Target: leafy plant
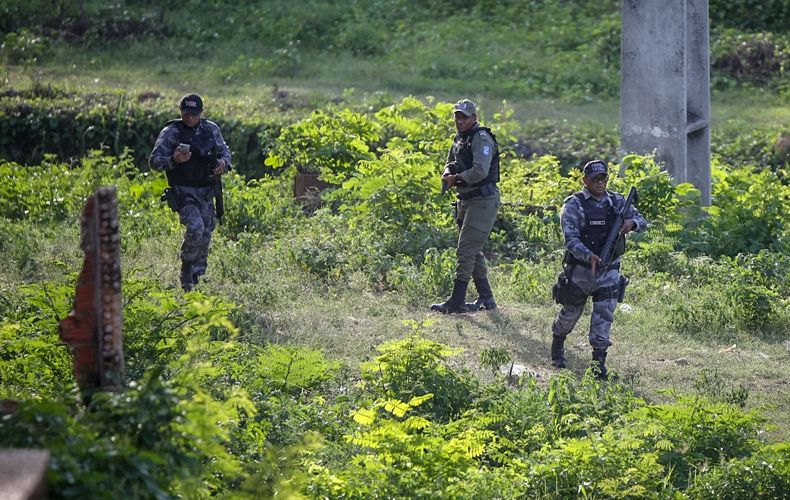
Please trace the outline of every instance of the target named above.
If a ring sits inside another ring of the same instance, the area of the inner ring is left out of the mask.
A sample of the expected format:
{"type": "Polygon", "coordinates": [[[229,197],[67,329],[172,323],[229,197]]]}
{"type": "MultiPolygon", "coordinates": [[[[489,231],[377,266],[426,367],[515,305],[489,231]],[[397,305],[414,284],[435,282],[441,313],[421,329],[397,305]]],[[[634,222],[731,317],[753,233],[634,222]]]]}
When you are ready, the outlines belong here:
{"type": "Polygon", "coordinates": [[[398,341],[390,341],[376,348],[381,354],[372,361],[362,364],[363,379],[371,392],[387,399],[409,400],[415,397],[432,396],[425,406],[425,411],[441,420],[449,419],[462,413],[471,402],[476,388],[475,380],[464,372],[456,372],[445,360],[461,351],[424,338],[421,333],[427,324],[408,323],[414,331],[408,338],[398,341]]]}

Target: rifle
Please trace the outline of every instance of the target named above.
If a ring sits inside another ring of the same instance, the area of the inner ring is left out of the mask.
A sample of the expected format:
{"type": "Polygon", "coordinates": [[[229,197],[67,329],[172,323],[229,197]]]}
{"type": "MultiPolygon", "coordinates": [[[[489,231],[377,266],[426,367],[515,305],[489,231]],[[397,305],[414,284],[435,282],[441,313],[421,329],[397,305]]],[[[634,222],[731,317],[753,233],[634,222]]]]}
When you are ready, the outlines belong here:
{"type": "MultiPolygon", "coordinates": [[[[222,224],[222,219],[224,215],[224,209],[223,186],[221,178],[221,175],[213,174],[215,181],[214,189],[215,201],[215,210],[217,219],[220,224],[222,224]]],[[[214,159],[214,169],[218,164],[218,154],[216,144],[212,148],[212,155],[214,159]]]]}
{"type": "Polygon", "coordinates": [[[601,261],[596,269],[595,275],[596,279],[602,276],[611,264],[615,253],[615,246],[620,236],[619,232],[623,225],[626,219],[626,213],[631,206],[636,195],[636,191],[635,187],[631,187],[623,206],[616,216],[612,229],[611,229],[600,255],[601,261]]]}

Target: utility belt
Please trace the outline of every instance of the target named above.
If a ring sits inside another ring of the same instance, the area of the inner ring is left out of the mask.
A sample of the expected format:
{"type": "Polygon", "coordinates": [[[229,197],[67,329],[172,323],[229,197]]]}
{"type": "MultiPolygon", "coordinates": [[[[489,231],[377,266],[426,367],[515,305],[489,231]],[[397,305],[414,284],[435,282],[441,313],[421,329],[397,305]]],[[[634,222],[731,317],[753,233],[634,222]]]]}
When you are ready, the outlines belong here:
{"type": "Polygon", "coordinates": [[[457,194],[458,199],[462,201],[466,201],[470,199],[481,197],[485,197],[490,196],[496,193],[496,183],[488,183],[483,185],[472,191],[457,194]]]}
{"type": "MultiPolygon", "coordinates": [[[[175,185],[166,188],[160,198],[161,201],[166,202],[168,206],[172,211],[177,213],[184,207],[189,204],[191,199],[193,204],[197,203],[193,195],[185,193],[181,185],[175,185]]],[[[212,184],[205,186],[186,186],[189,187],[210,187],[212,184]]]]}
{"type": "Polygon", "coordinates": [[[630,277],[621,274],[619,277],[618,283],[609,287],[600,288],[593,291],[591,295],[594,303],[610,299],[617,299],[617,302],[623,302],[625,294],[625,290],[630,281],[630,277]]]}
{"type": "MultiPolygon", "coordinates": [[[[588,295],[592,295],[593,302],[598,302],[611,299],[617,299],[617,302],[623,302],[626,288],[630,281],[629,277],[624,275],[620,275],[617,284],[610,286],[596,289],[590,294],[584,293],[579,286],[572,282],[572,277],[576,264],[565,266],[563,270],[558,276],[557,282],[552,287],[552,297],[557,304],[575,306],[582,306],[586,303],[588,295]]],[[[619,263],[609,268],[619,270],[619,263]]]]}
{"type": "Polygon", "coordinates": [[[172,186],[167,188],[166,187],[161,197],[161,201],[166,202],[169,208],[174,212],[179,212],[182,207],[186,205],[186,201],[182,192],[177,186],[172,186]]]}

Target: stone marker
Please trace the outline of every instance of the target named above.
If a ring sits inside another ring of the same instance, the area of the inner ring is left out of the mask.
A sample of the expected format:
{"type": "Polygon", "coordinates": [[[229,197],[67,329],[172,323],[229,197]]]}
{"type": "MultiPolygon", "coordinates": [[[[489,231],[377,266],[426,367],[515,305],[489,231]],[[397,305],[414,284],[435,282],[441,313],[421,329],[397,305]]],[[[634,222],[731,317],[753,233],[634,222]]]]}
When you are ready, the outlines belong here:
{"type": "Polygon", "coordinates": [[[122,319],[120,244],[118,216],[118,206],[115,187],[99,188],[87,201],[82,216],[80,246],[85,253],[84,263],[78,279],[73,311],[59,325],[61,339],[70,346],[74,359],[74,372],[75,378],[86,400],[95,390],[112,391],[120,389],[123,384],[122,319]]]}

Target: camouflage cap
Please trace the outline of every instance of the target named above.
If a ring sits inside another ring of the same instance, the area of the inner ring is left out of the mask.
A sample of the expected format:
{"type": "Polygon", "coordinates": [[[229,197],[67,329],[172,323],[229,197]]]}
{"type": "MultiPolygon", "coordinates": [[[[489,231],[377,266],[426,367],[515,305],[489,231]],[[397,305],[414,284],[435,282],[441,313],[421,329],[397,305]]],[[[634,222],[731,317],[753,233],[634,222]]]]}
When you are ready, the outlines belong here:
{"type": "Polygon", "coordinates": [[[187,94],[181,99],[179,107],[183,115],[186,113],[191,114],[198,115],[202,112],[203,108],[203,103],[201,97],[196,94],[187,94]]]}
{"type": "Polygon", "coordinates": [[[476,115],[476,106],[470,99],[464,99],[459,101],[454,105],[453,112],[461,112],[468,117],[472,115],[476,115]]]}
{"type": "Polygon", "coordinates": [[[583,171],[584,176],[590,178],[596,175],[601,173],[608,174],[608,168],[605,162],[601,160],[593,160],[585,164],[583,171]]]}

